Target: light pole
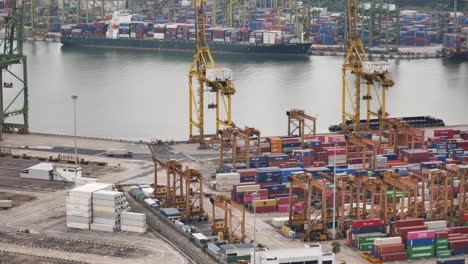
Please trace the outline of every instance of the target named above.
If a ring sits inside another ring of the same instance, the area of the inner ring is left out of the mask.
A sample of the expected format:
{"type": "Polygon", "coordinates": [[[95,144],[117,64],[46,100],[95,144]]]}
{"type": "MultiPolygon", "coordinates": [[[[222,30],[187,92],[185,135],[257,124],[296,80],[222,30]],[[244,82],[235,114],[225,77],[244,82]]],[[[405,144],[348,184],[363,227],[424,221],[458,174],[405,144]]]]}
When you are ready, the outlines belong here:
{"type": "Polygon", "coordinates": [[[335,241],[336,237],[336,195],[336,147],[338,142],[337,141],[333,141],[334,147],[334,169],[333,176],[334,180],[333,191],[333,209],[332,236],[335,241]]]}
{"type": "MultiPolygon", "coordinates": [[[[78,166],[77,145],[77,129],[76,122],[77,124],[76,111],[76,102],[78,98],[78,96],[76,95],[72,95],[71,97],[73,101],[74,107],[74,147],[75,161],[75,165],[78,166]]],[[[76,172],[76,167],[75,170],[76,172]]]]}
{"type": "Polygon", "coordinates": [[[253,244],[254,248],[253,249],[253,264],[257,263],[256,262],[256,227],[256,205],[255,201],[257,200],[258,194],[259,193],[255,192],[250,195],[253,197],[252,205],[253,203],[254,213],[254,227],[253,244]]]}

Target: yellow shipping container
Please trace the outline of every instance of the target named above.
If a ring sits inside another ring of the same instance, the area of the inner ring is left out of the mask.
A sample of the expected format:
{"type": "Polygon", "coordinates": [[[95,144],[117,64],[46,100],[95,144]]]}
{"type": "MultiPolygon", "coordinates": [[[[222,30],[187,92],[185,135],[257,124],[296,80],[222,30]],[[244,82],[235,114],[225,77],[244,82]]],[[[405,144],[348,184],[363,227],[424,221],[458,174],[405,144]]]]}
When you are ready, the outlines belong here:
{"type": "Polygon", "coordinates": [[[253,206],[259,207],[270,206],[276,206],[277,202],[276,204],[276,199],[269,199],[265,200],[257,200],[252,202],[253,206]]]}
{"type": "Polygon", "coordinates": [[[271,148],[271,153],[282,153],[282,147],[278,147],[280,148],[271,148]]]}

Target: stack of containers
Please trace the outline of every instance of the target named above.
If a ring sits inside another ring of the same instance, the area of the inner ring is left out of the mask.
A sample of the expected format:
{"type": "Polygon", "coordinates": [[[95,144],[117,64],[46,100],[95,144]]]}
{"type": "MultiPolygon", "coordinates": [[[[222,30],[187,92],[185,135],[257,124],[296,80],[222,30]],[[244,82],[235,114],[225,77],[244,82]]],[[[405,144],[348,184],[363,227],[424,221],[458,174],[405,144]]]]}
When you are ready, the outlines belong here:
{"type": "Polygon", "coordinates": [[[296,168],[284,168],[280,169],[281,173],[281,182],[284,184],[289,182],[289,177],[293,175],[294,172],[304,172],[304,169],[303,169],[299,167],[294,167],[296,168]]]}
{"type": "Polygon", "coordinates": [[[258,168],[257,179],[256,177],[256,182],[260,184],[280,184],[281,182],[281,172],[279,168],[277,167],[266,167],[264,168],[258,168]]]}
{"type": "MultiPolygon", "coordinates": [[[[297,203],[298,205],[298,197],[297,195],[293,195],[292,198],[288,197],[282,197],[276,198],[277,208],[278,211],[281,212],[288,212],[289,210],[289,204],[291,198],[292,200],[293,205],[294,207],[297,203]]],[[[302,209],[299,204],[297,210],[298,210],[302,209]]]]}
{"type": "Polygon", "coordinates": [[[93,222],[91,225],[91,230],[112,232],[120,230],[120,213],[131,210],[128,203],[122,192],[114,191],[101,190],[93,193],[93,222]]]}
{"type": "Polygon", "coordinates": [[[468,252],[468,226],[462,226],[458,227],[450,227],[449,230],[449,248],[451,251],[452,255],[456,255],[467,254],[468,252]]]}
{"type": "Polygon", "coordinates": [[[306,149],[302,150],[294,150],[292,154],[295,158],[297,160],[301,162],[302,162],[303,166],[306,167],[312,166],[313,162],[315,159],[314,154],[315,156],[314,150],[310,149],[306,149]]]}
{"type": "Polygon", "coordinates": [[[448,231],[436,231],[435,249],[435,253],[438,258],[442,258],[451,256],[451,252],[449,249],[449,242],[448,240],[449,236],[448,231]]]}
{"type": "Polygon", "coordinates": [[[280,141],[282,141],[282,149],[283,153],[289,154],[293,152],[295,150],[297,150],[301,148],[301,143],[299,138],[284,138],[280,141]]]}
{"type": "Polygon", "coordinates": [[[135,38],[136,36],[136,32],[137,24],[136,22],[132,22],[131,24],[130,22],[130,36],[131,38],[135,38]]]}
{"type": "Polygon", "coordinates": [[[384,229],[382,220],[379,218],[374,219],[370,219],[356,220],[352,221],[352,226],[351,230],[352,236],[352,242],[354,246],[358,248],[362,251],[372,251],[373,243],[376,238],[386,237],[386,234],[383,234],[384,229]]]}
{"type": "Polygon", "coordinates": [[[93,37],[95,37],[102,38],[106,36],[106,33],[108,26],[106,23],[101,22],[97,22],[93,24],[93,37]]]}
{"type": "Polygon", "coordinates": [[[322,148],[328,153],[328,161],[327,159],[328,164],[341,164],[346,163],[346,149],[342,147],[337,146],[335,147],[326,147],[322,148]]]}
{"type": "Polygon", "coordinates": [[[250,183],[255,183],[255,181],[258,171],[257,169],[240,169],[233,171],[239,173],[240,177],[240,183],[245,183],[243,184],[250,183]]]}
{"type": "Polygon", "coordinates": [[[154,26],[154,30],[153,28],[154,34],[154,39],[162,40],[166,38],[165,37],[166,25],[164,24],[157,24],[155,25],[154,26]]]}
{"type": "Polygon", "coordinates": [[[272,154],[274,155],[269,155],[266,157],[267,163],[268,161],[268,166],[273,167],[279,167],[279,166],[287,163],[289,159],[289,156],[285,154],[272,154]]]}
{"type": "Polygon", "coordinates": [[[78,25],[82,30],[82,36],[85,37],[92,37],[93,33],[93,24],[89,23],[81,23],[78,25]]]}
{"type": "Polygon", "coordinates": [[[177,30],[177,24],[167,24],[165,29],[164,38],[166,40],[176,40],[177,30]]]}
{"type": "Polygon", "coordinates": [[[120,23],[119,26],[119,38],[130,38],[130,24],[128,23],[120,23]]]}
{"type": "Polygon", "coordinates": [[[222,28],[217,28],[213,29],[213,42],[224,42],[225,38],[225,35],[226,29],[222,28]]]}
{"type": "Polygon", "coordinates": [[[140,22],[138,22],[137,24],[136,22],[135,34],[135,38],[138,39],[143,39],[146,34],[146,28],[144,23],[140,22]]]}
{"type": "Polygon", "coordinates": [[[240,174],[236,172],[232,173],[220,173],[216,174],[216,187],[217,191],[226,192],[228,192],[232,190],[234,185],[240,184],[240,174]]]}
{"type": "Polygon", "coordinates": [[[231,195],[231,199],[238,203],[244,203],[244,200],[245,192],[250,191],[254,191],[262,189],[260,188],[262,187],[258,184],[254,185],[237,185],[233,186],[233,187],[231,195]]]}
{"type": "Polygon", "coordinates": [[[407,252],[410,259],[429,258],[434,257],[435,251],[435,242],[436,234],[434,230],[427,230],[423,231],[416,231],[408,232],[407,237],[407,252]]]}
{"type": "Polygon", "coordinates": [[[405,149],[401,151],[402,162],[403,161],[409,163],[419,163],[427,161],[431,160],[430,159],[429,151],[424,149],[405,149]]]}
{"type": "Polygon", "coordinates": [[[146,222],[146,214],[127,212],[122,212],[120,216],[121,228],[122,231],[124,231],[142,233],[146,232],[147,227],[146,222]]]}
{"type": "Polygon", "coordinates": [[[404,220],[399,220],[395,221],[393,230],[396,235],[400,235],[402,238],[404,244],[406,244],[408,231],[409,232],[414,231],[420,231],[427,230],[427,224],[426,226],[423,219],[406,219],[404,220]]]}
{"type": "Polygon", "coordinates": [[[268,167],[268,163],[266,157],[266,156],[250,156],[249,158],[250,168],[268,167]]]}
{"type": "Polygon", "coordinates": [[[373,257],[379,258],[382,262],[393,261],[400,261],[407,260],[408,256],[404,249],[404,245],[402,241],[401,237],[391,237],[387,238],[375,238],[372,253],[373,257]]]}
{"type": "Polygon", "coordinates": [[[252,201],[252,211],[255,209],[257,213],[262,213],[275,212],[277,204],[276,203],[276,199],[265,199],[263,200],[256,200],[252,201]]]}
{"type": "Polygon", "coordinates": [[[464,213],[463,218],[464,226],[468,226],[468,213],[464,213]]]}
{"type": "Polygon", "coordinates": [[[82,31],[81,27],[80,29],[78,25],[74,25],[73,27],[72,25],[71,32],[71,36],[75,37],[79,37],[82,35],[82,31]]]}
{"type": "Polygon", "coordinates": [[[256,199],[259,200],[267,200],[268,198],[268,190],[264,189],[260,189],[256,190],[250,191],[245,191],[243,197],[243,202],[246,203],[252,203],[255,197],[253,196],[257,195],[256,199]]]}
{"type": "Polygon", "coordinates": [[[89,230],[90,224],[92,221],[93,215],[92,213],[93,205],[92,201],[93,193],[94,192],[102,190],[112,190],[113,185],[104,183],[91,183],[73,189],[68,192],[68,197],[66,198],[67,216],[67,227],[83,229],[89,230]]]}
{"type": "Polygon", "coordinates": [[[271,149],[271,153],[282,153],[283,151],[282,146],[282,142],[280,138],[269,138],[270,145],[271,149]]]}
{"type": "Polygon", "coordinates": [[[146,33],[149,38],[154,38],[154,24],[152,23],[148,23],[146,27],[146,33]]]}

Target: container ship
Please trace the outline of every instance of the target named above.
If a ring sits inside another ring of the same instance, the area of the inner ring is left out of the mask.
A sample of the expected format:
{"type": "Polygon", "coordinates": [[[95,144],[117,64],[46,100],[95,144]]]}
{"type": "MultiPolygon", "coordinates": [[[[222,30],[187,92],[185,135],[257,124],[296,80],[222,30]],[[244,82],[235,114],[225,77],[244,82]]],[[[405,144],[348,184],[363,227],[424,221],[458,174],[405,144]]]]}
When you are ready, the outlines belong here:
{"type": "Polygon", "coordinates": [[[444,34],[443,39],[443,52],[448,59],[464,60],[468,60],[468,41],[467,43],[468,27],[466,30],[462,32],[465,35],[457,34],[444,34]]]}
{"type": "MultiPolygon", "coordinates": [[[[102,48],[136,49],[145,50],[170,51],[195,52],[195,25],[182,23],[166,24],[160,24],[140,22],[120,23],[109,23],[100,22],[96,23],[82,23],[75,25],[61,26],[61,41],[62,45],[102,48]]],[[[283,56],[306,56],[312,44],[310,43],[304,43],[292,35],[284,34],[280,31],[255,30],[251,31],[232,28],[209,28],[205,30],[205,39],[209,42],[210,50],[214,53],[259,54],[274,56],[278,55],[283,56]]]]}

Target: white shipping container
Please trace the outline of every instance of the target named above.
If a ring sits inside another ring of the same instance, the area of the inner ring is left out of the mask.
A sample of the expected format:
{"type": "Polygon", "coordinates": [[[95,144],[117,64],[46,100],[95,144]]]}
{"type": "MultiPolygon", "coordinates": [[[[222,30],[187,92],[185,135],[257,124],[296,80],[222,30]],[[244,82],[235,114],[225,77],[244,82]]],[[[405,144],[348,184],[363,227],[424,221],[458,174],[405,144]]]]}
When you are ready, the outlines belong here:
{"type": "Polygon", "coordinates": [[[135,38],[136,37],[136,33],[131,32],[130,35],[131,38],[135,38]]]}
{"type": "Polygon", "coordinates": [[[370,62],[364,62],[362,67],[362,71],[369,74],[378,74],[389,73],[391,69],[390,65],[388,62],[382,61],[372,61],[370,62]]]}
{"type": "Polygon", "coordinates": [[[145,227],[146,225],[146,221],[144,220],[136,220],[122,219],[121,222],[122,225],[138,227],[145,227]]]}
{"type": "Polygon", "coordinates": [[[108,212],[96,211],[92,213],[93,217],[106,218],[114,218],[116,214],[115,212],[108,212]]]}
{"type": "Polygon", "coordinates": [[[275,227],[281,227],[285,225],[289,220],[289,218],[287,217],[282,217],[280,218],[272,218],[272,225],[275,227]]]}
{"type": "Polygon", "coordinates": [[[89,230],[89,226],[90,226],[89,224],[79,223],[71,222],[67,222],[66,225],[69,228],[73,228],[89,230]]]}
{"type": "Polygon", "coordinates": [[[121,215],[121,217],[122,219],[137,220],[143,221],[144,219],[146,222],[146,215],[141,213],[126,212],[122,212],[121,215]]]}
{"type": "Polygon", "coordinates": [[[240,182],[240,174],[238,173],[217,173],[216,176],[216,181],[219,182],[225,180],[239,180],[240,182]]]}
{"type": "Polygon", "coordinates": [[[71,204],[67,204],[66,207],[67,210],[71,210],[80,211],[88,212],[92,210],[92,207],[87,205],[81,205],[71,204]]]}
{"type": "Polygon", "coordinates": [[[398,244],[402,243],[402,238],[400,237],[391,237],[387,238],[378,238],[374,240],[374,244],[377,246],[389,245],[398,244]]]}
{"type": "Polygon", "coordinates": [[[435,229],[446,228],[447,226],[447,221],[443,220],[439,221],[429,221],[424,223],[427,225],[428,229],[435,229]]]}
{"type": "Polygon", "coordinates": [[[233,186],[232,185],[230,186],[216,186],[216,190],[222,192],[228,192],[232,190],[233,186]]]}
{"type": "Polygon", "coordinates": [[[97,231],[112,232],[117,231],[119,230],[118,226],[114,225],[100,224],[96,223],[92,223],[90,226],[90,229],[93,230],[97,231]]]}
{"type": "Polygon", "coordinates": [[[131,226],[121,225],[121,230],[123,231],[132,232],[141,233],[145,233],[147,228],[145,227],[135,227],[131,226]]]}
{"type": "Polygon", "coordinates": [[[92,217],[93,215],[91,211],[83,211],[71,210],[67,210],[66,213],[67,216],[71,216],[88,217],[92,217]]]}
{"type": "Polygon", "coordinates": [[[249,38],[249,43],[253,43],[252,44],[256,43],[256,40],[254,36],[253,38],[249,38]]]}
{"type": "Polygon", "coordinates": [[[154,39],[156,39],[163,40],[164,38],[164,33],[154,33],[154,37],[153,35],[154,39]]]}
{"type": "Polygon", "coordinates": [[[116,191],[112,191],[102,190],[93,193],[93,199],[106,200],[114,201],[115,200],[123,197],[123,193],[116,191]]]}
{"type": "Polygon", "coordinates": [[[114,225],[120,222],[118,220],[118,216],[116,216],[117,218],[108,218],[94,217],[93,219],[93,223],[104,224],[110,225],[114,225]]]}
{"type": "Polygon", "coordinates": [[[98,206],[93,206],[93,212],[99,212],[97,211],[104,212],[120,212],[121,210],[121,208],[110,206],[102,206],[96,205],[98,206]]]}
{"type": "Polygon", "coordinates": [[[13,201],[11,200],[0,200],[0,208],[11,208],[13,205],[13,201]]]}
{"type": "Polygon", "coordinates": [[[92,200],[89,198],[71,197],[67,197],[66,200],[67,204],[84,205],[90,206],[92,204],[92,200]]]}
{"type": "Polygon", "coordinates": [[[92,218],[90,217],[71,216],[68,216],[67,214],[67,222],[71,222],[80,223],[90,224],[92,222],[92,218]]]}
{"type": "Polygon", "coordinates": [[[94,200],[93,198],[93,206],[103,206],[120,207],[123,203],[121,202],[117,202],[106,200],[94,200]]]}

